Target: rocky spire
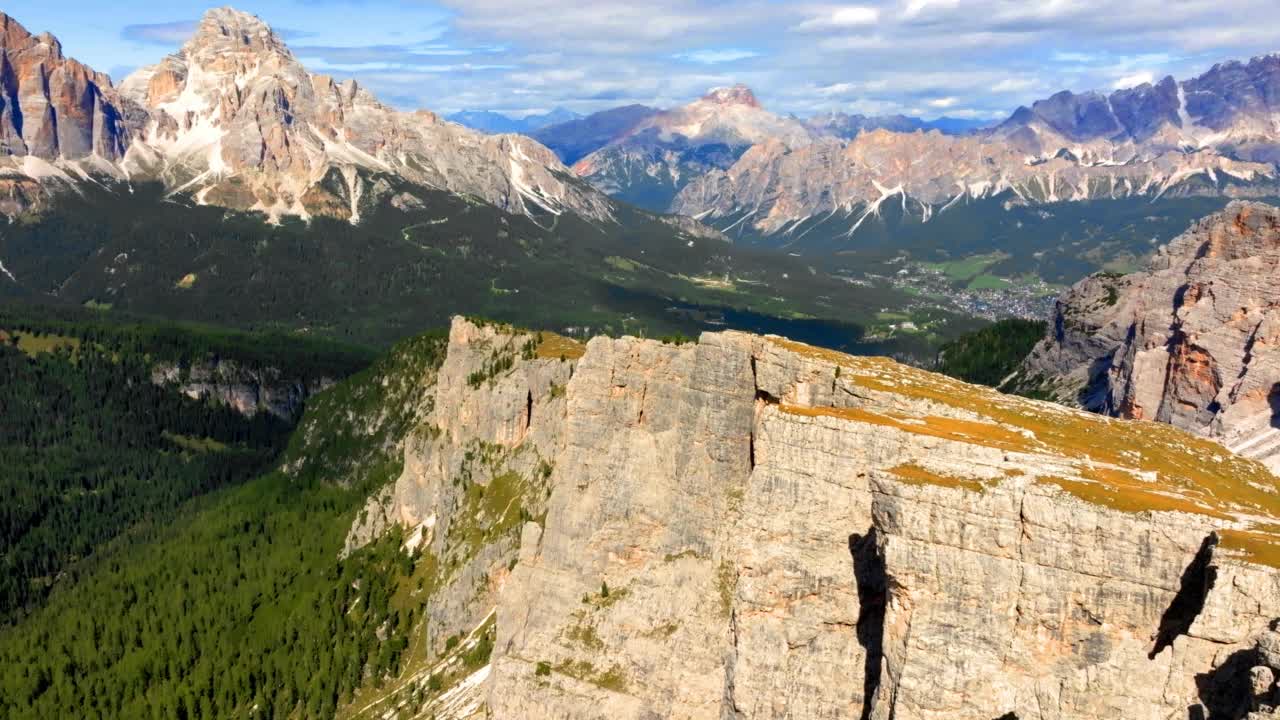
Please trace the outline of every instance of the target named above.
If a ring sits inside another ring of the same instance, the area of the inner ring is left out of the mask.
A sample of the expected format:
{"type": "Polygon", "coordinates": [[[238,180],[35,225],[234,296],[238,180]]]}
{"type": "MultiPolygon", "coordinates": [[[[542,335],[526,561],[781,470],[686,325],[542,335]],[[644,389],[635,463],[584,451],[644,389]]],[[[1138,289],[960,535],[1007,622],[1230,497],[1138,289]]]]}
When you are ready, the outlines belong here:
{"type": "Polygon", "coordinates": [[[111,161],[123,156],[130,135],[124,124],[119,100],[107,76],[63,55],[61,43],[48,32],[34,35],[8,15],[0,12],[0,154],[34,156],[43,160],[76,160],[95,155],[111,161]]]}
{"type": "Polygon", "coordinates": [[[226,6],[208,10],[202,18],[194,34],[183,47],[188,53],[204,51],[246,53],[251,54],[276,53],[292,57],[284,41],[262,20],[256,16],[230,7],[226,6]]]}

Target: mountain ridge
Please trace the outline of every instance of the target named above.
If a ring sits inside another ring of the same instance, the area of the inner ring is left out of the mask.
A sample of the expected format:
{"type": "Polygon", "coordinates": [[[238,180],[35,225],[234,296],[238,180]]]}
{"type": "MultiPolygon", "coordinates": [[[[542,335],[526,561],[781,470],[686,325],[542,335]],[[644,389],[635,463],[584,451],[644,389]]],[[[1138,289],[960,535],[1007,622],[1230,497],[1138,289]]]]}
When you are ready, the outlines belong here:
{"type": "MultiPolygon", "coordinates": [[[[5,61],[20,68],[30,54],[36,67],[46,57],[59,68],[54,75],[85,89],[68,94],[92,98],[94,117],[123,120],[65,123],[82,131],[65,147],[51,145],[44,130],[23,130],[32,152],[12,142],[13,124],[0,128],[0,139],[7,138],[10,195],[9,214],[47,204],[48,194],[97,176],[120,184],[160,179],[172,192],[190,194],[197,202],[262,212],[271,217],[324,215],[358,222],[370,203],[391,202],[412,206],[423,202],[409,190],[393,191],[394,180],[479,198],[501,209],[528,215],[555,215],[566,210],[597,221],[613,218],[609,200],[574,180],[552,152],[521,135],[485,136],[444,121],[426,110],[406,114],[387,107],[355,81],[336,82],[328,76],[311,74],[297,61],[281,38],[260,18],[226,7],[206,12],[192,37],[178,51],[156,64],[138,69],[114,88],[107,77],[61,59],[60,46],[48,36],[31,36],[12,18],[4,16],[5,61]],[[82,137],[89,126],[111,133],[88,144],[82,137]]],[[[22,93],[5,111],[85,118],[85,108],[56,93],[53,98],[22,93]]]]}
{"type": "Polygon", "coordinates": [[[1127,275],[1098,274],[1078,282],[1057,301],[1048,332],[1026,360],[1012,385],[1021,391],[1047,393],[1067,403],[1117,417],[1160,421],[1211,439],[1280,471],[1280,363],[1273,350],[1280,338],[1274,313],[1280,305],[1272,283],[1280,263],[1280,209],[1260,203],[1235,202],[1219,213],[1204,218],[1159,251],[1142,271],[1127,275]]]}
{"type": "Polygon", "coordinates": [[[551,126],[574,121],[583,118],[580,114],[558,106],[550,111],[514,117],[497,112],[485,110],[464,110],[446,115],[447,120],[490,134],[503,134],[514,133],[532,135],[535,131],[551,126]]]}
{"type": "Polygon", "coordinates": [[[1275,479],[1259,465],[1169,427],[1151,428],[980,389],[878,358],[851,358],[773,336],[706,332],[694,343],[673,346],[635,338],[594,338],[583,346],[512,327],[455,318],[424,431],[405,443],[403,474],[370,498],[348,537],[348,551],[390,532],[452,573],[446,602],[429,607],[428,644],[439,649],[450,634],[493,648],[487,667],[459,667],[448,648],[406,672],[398,693],[384,692],[364,708],[379,716],[414,706],[405,698],[437,674],[444,680],[427,693],[426,712],[456,719],[487,711],[497,717],[718,717],[733,707],[752,717],[942,717],[983,720],[1008,714],[1048,720],[1037,687],[1054,686],[1053,713],[1078,718],[1159,720],[1197,705],[1217,708],[1216,692],[1234,692],[1256,663],[1225,662],[1268,641],[1270,616],[1277,613],[1275,531],[1263,527],[1274,511],[1275,479]],[[1172,612],[1197,593],[1202,572],[1218,578],[1203,587],[1203,608],[1172,612]],[[1135,689],[1132,674],[1155,668],[1166,681],[1135,689]]]}

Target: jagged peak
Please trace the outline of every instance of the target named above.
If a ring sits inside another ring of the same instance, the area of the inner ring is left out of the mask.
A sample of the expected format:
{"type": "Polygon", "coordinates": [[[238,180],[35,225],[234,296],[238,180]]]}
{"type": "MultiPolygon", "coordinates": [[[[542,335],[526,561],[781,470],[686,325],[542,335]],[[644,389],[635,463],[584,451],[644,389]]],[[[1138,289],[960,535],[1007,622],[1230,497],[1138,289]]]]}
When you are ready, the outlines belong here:
{"type": "Polygon", "coordinates": [[[0,49],[16,48],[20,46],[24,48],[29,47],[34,44],[47,46],[49,55],[55,59],[62,59],[63,55],[61,42],[51,33],[46,31],[38,34],[34,34],[12,16],[0,11],[0,49]]]}
{"type": "Polygon", "coordinates": [[[751,89],[743,84],[739,83],[732,86],[712,88],[701,98],[706,101],[724,105],[744,105],[757,108],[762,107],[751,89]]]}
{"type": "Polygon", "coordinates": [[[29,39],[31,35],[27,28],[14,18],[0,10],[0,43],[0,47],[7,47],[15,40],[19,41],[29,39]]]}
{"type": "Polygon", "coordinates": [[[284,42],[267,23],[257,16],[228,6],[223,6],[206,11],[193,35],[183,48],[195,48],[209,46],[217,46],[221,49],[228,49],[226,44],[230,41],[236,46],[253,51],[273,51],[288,54],[288,49],[284,42]]]}

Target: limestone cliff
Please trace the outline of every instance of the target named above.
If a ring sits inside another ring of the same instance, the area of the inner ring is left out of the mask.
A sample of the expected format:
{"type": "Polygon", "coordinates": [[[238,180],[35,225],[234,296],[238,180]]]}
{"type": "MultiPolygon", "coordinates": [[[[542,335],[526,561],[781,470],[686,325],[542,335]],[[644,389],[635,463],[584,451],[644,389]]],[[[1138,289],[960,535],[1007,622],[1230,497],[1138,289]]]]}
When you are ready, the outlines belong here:
{"type": "Polygon", "coordinates": [[[151,369],[151,381],[158,385],[171,385],[190,398],[210,400],[229,407],[244,416],[251,417],[263,411],[291,423],[300,419],[306,400],[311,396],[333,385],[336,379],[326,377],[308,377],[291,374],[274,367],[257,367],[226,359],[209,358],[195,363],[158,362],[151,369]]]}
{"type": "Polygon", "coordinates": [[[371,716],[534,718],[870,718],[875,719],[1240,718],[1275,705],[1280,589],[1280,499],[1275,478],[1262,466],[1166,425],[1128,422],[996,393],[877,358],[853,358],[776,338],[730,332],[703,335],[696,344],[672,345],[632,338],[594,338],[583,348],[566,340],[456,320],[446,360],[429,392],[432,410],[406,445],[403,475],[375,498],[351,531],[353,548],[395,523],[406,529],[406,550],[428,553],[441,571],[423,624],[437,659],[394,683],[394,692],[361,708],[371,716]],[[492,642],[488,665],[465,671],[458,652],[492,642]],[[432,698],[419,708],[401,700],[417,688],[432,698]]]}
{"type": "Polygon", "coordinates": [[[1265,204],[1238,202],[1200,221],[1158,253],[1145,271],[1122,277],[1096,275],[1077,284],[1058,301],[1048,337],[1039,344],[1025,364],[1026,386],[1043,386],[1060,398],[1114,416],[1162,421],[1220,441],[1236,451],[1266,462],[1272,469],[1280,468],[1280,358],[1276,348],[1280,340],[1280,285],[1280,209],[1265,204]]]}

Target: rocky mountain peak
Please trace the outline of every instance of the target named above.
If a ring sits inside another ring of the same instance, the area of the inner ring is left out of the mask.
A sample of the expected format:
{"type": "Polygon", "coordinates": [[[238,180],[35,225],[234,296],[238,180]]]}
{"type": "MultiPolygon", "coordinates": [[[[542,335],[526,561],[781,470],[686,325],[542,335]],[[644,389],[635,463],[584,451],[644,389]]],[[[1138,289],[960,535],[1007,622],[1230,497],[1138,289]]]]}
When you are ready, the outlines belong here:
{"type": "Polygon", "coordinates": [[[212,46],[224,51],[246,51],[257,52],[268,51],[289,53],[282,39],[262,20],[256,16],[227,6],[208,10],[201,19],[195,33],[185,46],[189,48],[212,46]]]}
{"type": "Polygon", "coordinates": [[[713,103],[725,105],[743,105],[755,108],[762,107],[752,90],[745,85],[740,83],[727,87],[717,87],[710,90],[703,96],[702,100],[713,103]]]}
{"type": "Polygon", "coordinates": [[[0,10],[0,48],[8,49],[25,43],[32,35],[20,22],[0,10]]]}
{"type": "MultiPolygon", "coordinates": [[[[426,432],[405,440],[401,476],[373,494],[348,535],[348,552],[399,526],[408,547],[454,569],[423,611],[427,649],[492,627],[491,663],[477,674],[455,673],[426,708],[410,707],[407,696],[429,682],[426,669],[370,707],[373,715],[507,718],[721,718],[814,718],[1161,720],[1173,717],[1245,717],[1208,713],[1224,697],[1249,699],[1250,677],[1265,676],[1256,697],[1269,703],[1280,654],[1272,624],[1280,614],[1275,482],[1263,467],[1170,427],[1122,422],[974,387],[881,358],[853,357],[771,336],[711,332],[680,346],[633,338],[596,338],[587,343],[457,319],[451,329],[444,363],[423,388],[426,432]],[[474,491],[456,477],[503,498],[513,520],[477,509],[474,491]],[[491,378],[493,357],[512,357],[508,371],[491,378]],[[1160,683],[1132,682],[1157,671],[1160,683]]],[[[424,668],[449,667],[434,655],[424,668]]]]}
{"type": "Polygon", "coordinates": [[[1145,271],[1124,276],[1098,275],[1082,280],[1059,299],[1049,336],[1037,346],[1023,369],[1028,381],[1087,408],[1117,416],[1163,422],[1218,440],[1232,449],[1280,471],[1280,320],[1275,313],[1280,297],[1274,279],[1280,272],[1280,209],[1263,203],[1235,202],[1222,211],[1200,221],[1157,253],[1145,271]]]}
{"type": "Polygon", "coordinates": [[[593,219],[610,215],[606,198],[563,180],[563,167],[548,150],[527,139],[505,142],[437,121],[432,113],[402,113],[384,105],[352,79],[340,83],[327,75],[311,74],[292,54],[280,36],[258,17],[227,7],[207,12],[193,37],[177,52],[155,65],[139,69],[122,83],[120,92],[150,112],[142,134],[146,142],[127,161],[130,174],[160,175],[167,185],[192,195],[197,202],[263,211],[273,217],[284,215],[341,217],[359,223],[362,208],[387,199],[391,182],[372,180],[383,175],[430,188],[478,196],[503,209],[524,214],[534,207],[556,214],[568,208],[593,219]]]}
{"type": "MultiPolygon", "coordinates": [[[[35,179],[51,176],[60,177],[60,172],[41,161],[76,161],[96,157],[110,161],[122,156],[129,140],[120,102],[107,76],[63,55],[61,43],[48,32],[34,35],[10,16],[0,13],[0,61],[5,77],[0,87],[0,156],[21,156],[24,174],[35,179]]],[[[5,195],[21,204],[33,191],[28,181],[9,177],[0,182],[5,195]]]]}

